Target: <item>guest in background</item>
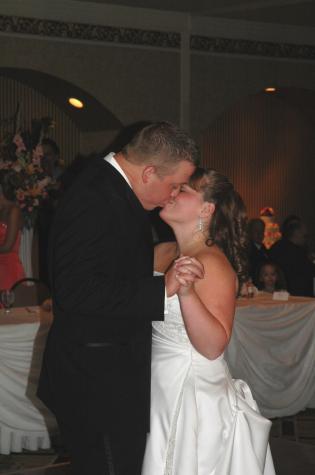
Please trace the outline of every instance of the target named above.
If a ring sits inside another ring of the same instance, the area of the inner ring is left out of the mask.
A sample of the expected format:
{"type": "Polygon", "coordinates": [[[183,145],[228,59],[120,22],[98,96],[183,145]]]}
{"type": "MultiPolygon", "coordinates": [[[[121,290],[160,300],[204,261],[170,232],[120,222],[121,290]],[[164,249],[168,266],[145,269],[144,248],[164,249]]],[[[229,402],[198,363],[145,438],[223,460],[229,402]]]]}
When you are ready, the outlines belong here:
{"type": "Polygon", "coordinates": [[[41,161],[41,165],[45,173],[49,176],[54,180],[58,180],[58,179],[62,173],[63,169],[60,165],[60,150],[56,142],[49,138],[44,138],[41,142],[42,147],[43,151],[43,156],[41,161]]]}
{"type": "Polygon", "coordinates": [[[23,217],[20,209],[15,203],[15,192],[18,186],[18,176],[16,172],[12,170],[0,170],[0,289],[10,289],[15,282],[21,279],[25,276],[23,267],[19,257],[19,250],[21,234],[21,230],[23,225],[23,217]]]}
{"type": "Polygon", "coordinates": [[[270,261],[262,264],[258,272],[257,279],[258,285],[258,289],[266,292],[271,293],[278,290],[286,290],[286,285],[283,273],[277,265],[270,261]]]}
{"type": "Polygon", "coordinates": [[[269,260],[268,251],[263,243],[265,227],[264,221],[258,218],[254,218],[256,219],[251,219],[248,223],[248,237],[249,241],[248,246],[249,273],[252,282],[255,284],[256,288],[258,284],[257,279],[257,272],[261,265],[269,260]]]}
{"type": "Polygon", "coordinates": [[[271,247],[270,252],[271,259],[283,270],[287,285],[287,290],[291,295],[306,296],[313,296],[313,279],[315,276],[315,264],[310,260],[307,245],[307,229],[302,220],[292,220],[282,227],[283,233],[282,238],[271,247]]]}
{"type": "Polygon", "coordinates": [[[43,151],[43,156],[41,160],[41,165],[44,171],[52,180],[48,193],[48,197],[43,200],[39,209],[37,224],[38,236],[38,248],[39,270],[39,279],[49,287],[50,287],[50,282],[48,268],[48,254],[49,238],[51,227],[53,221],[55,210],[59,196],[59,190],[60,184],[59,180],[62,172],[62,169],[59,164],[60,156],[59,148],[55,141],[48,138],[42,140],[41,144],[43,151]]]}
{"type": "Polygon", "coordinates": [[[78,176],[92,163],[92,161],[98,158],[97,154],[92,153],[88,155],[78,154],[67,168],[63,172],[59,179],[60,183],[60,195],[67,191],[73,184],[78,176]]]}
{"type": "Polygon", "coordinates": [[[292,214],[286,217],[282,223],[280,229],[282,235],[285,235],[287,231],[288,227],[290,227],[292,223],[299,223],[301,222],[301,218],[299,216],[292,214]]]}

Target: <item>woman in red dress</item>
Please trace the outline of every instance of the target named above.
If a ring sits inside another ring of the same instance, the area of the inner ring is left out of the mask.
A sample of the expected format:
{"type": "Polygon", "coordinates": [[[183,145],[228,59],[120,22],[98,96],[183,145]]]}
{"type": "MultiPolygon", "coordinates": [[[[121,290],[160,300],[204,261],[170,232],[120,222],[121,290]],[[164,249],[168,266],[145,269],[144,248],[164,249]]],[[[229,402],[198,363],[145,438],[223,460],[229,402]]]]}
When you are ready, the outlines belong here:
{"type": "Polygon", "coordinates": [[[25,276],[23,267],[19,257],[19,248],[21,236],[21,231],[23,224],[23,220],[20,208],[14,202],[15,198],[16,180],[17,175],[15,171],[11,170],[0,170],[0,290],[10,289],[14,283],[25,276]]]}

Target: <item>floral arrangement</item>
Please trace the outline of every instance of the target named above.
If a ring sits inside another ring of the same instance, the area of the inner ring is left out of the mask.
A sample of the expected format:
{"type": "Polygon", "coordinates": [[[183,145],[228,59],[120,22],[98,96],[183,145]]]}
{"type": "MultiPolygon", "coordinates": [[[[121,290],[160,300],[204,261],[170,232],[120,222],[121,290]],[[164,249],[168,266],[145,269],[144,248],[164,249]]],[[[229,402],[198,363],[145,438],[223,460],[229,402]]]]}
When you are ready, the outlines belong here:
{"type": "Polygon", "coordinates": [[[52,184],[52,179],[44,171],[41,165],[43,154],[43,149],[41,141],[47,128],[53,125],[49,118],[45,118],[38,121],[32,121],[32,132],[17,129],[15,133],[7,134],[0,143],[0,169],[12,169],[17,173],[18,181],[18,185],[16,191],[16,200],[21,209],[24,219],[24,226],[28,229],[34,227],[41,202],[48,197],[49,188],[52,184]]]}
{"type": "Polygon", "coordinates": [[[281,234],[278,223],[274,222],[274,218],[275,214],[274,209],[270,207],[265,207],[260,210],[260,217],[265,223],[264,245],[268,249],[277,241],[281,238],[281,234]]]}

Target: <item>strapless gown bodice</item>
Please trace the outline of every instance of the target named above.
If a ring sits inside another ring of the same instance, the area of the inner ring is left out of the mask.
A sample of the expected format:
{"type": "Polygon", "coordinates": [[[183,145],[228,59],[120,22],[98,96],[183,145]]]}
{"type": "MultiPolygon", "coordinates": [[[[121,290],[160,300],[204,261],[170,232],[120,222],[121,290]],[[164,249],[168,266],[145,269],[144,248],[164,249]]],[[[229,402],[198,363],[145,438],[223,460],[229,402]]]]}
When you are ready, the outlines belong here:
{"type": "Polygon", "coordinates": [[[152,322],[153,334],[158,335],[159,333],[163,335],[167,340],[171,341],[180,345],[186,346],[190,348],[191,344],[185,329],[184,323],[181,314],[179,301],[176,295],[172,297],[167,299],[167,313],[165,316],[164,321],[152,322]]]}
{"type": "Polygon", "coordinates": [[[209,360],[203,356],[191,345],[182,317],[178,298],[175,296],[167,300],[168,311],[163,322],[153,322],[151,380],[151,429],[148,438],[142,471],[143,475],[275,475],[268,442],[270,421],[261,416],[248,386],[244,381],[232,379],[223,355],[214,360],[209,360]]]}

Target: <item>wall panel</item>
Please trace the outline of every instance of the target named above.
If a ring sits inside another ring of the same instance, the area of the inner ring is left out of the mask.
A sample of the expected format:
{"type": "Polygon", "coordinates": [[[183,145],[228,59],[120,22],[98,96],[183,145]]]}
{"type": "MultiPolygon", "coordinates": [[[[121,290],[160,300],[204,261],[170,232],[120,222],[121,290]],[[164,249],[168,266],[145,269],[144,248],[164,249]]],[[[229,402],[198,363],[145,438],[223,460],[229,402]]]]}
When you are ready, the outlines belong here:
{"type": "Polygon", "coordinates": [[[314,165],[315,147],[314,120],[301,109],[280,97],[263,94],[250,96],[217,119],[204,134],[202,141],[202,153],[204,165],[215,168],[229,176],[244,198],[250,217],[259,216],[260,209],[265,206],[272,206],[276,213],[276,220],[281,222],[286,215],[293,213],[305,219],[312,234],[315,235],[314,198],[315,169],[314,165]]]}

